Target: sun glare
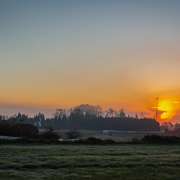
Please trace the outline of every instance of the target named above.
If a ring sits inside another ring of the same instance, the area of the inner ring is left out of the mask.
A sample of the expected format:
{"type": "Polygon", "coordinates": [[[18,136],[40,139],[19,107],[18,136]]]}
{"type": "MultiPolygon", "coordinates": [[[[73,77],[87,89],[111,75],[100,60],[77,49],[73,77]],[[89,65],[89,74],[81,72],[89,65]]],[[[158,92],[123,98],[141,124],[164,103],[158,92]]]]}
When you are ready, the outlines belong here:
{"type": "Polygon", "coordinates": [[[169,121],[175,116],[176,112],[177,106],[175,102],[170,100],[160,100],[158,104],[158,108],[157,106],[159,113],[160,111],[160,120],[167,121],[169,121]]]}

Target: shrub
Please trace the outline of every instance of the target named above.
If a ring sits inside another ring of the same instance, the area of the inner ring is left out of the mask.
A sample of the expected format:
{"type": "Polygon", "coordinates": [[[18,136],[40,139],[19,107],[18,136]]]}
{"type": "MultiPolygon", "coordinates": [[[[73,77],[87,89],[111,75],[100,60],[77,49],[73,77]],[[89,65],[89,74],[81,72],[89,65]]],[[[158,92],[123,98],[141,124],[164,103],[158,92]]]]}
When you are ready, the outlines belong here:
{"type": "Polygon", "coordinates": [[[66,133],[66,137],[69,139],[76,139],[81,137],[81,136],[80,132],[76,131],[70,131],[66,133]]]}
{"type": "Polygon", "coordinates": [[[60,137],[57,133],[53,132],[53,130],[49,130],[45,132],[44,132],[41,134],[39,136],[40,139],[49,140],[53,140],[57,141],[60,137]]]}
{"type": "Polygon", "coordinates": [[[85,140],[85,143],[90,144],[102,144],[103,142],[103,140],[93,137],[89,137],[89,138],[85,140]]]}
{"type": "Polygon", "coordinates": [[[23,137],[36,137],[38,135],[38,131],[37,127],[33,126],[35,125],[27,124],[16,124],[4,123],[0,123],[0,135],[6,136],[23,137]]]}
{"type": "Polygon", "coordinates": [[[142,142],[147,143],[152,143],[163,144],[176,143],[180,143],[180,139],[179,137],[171,136],[165,136],[151,135],[147,135],[149,136],[145,136],[142,140],[142,142]]]}

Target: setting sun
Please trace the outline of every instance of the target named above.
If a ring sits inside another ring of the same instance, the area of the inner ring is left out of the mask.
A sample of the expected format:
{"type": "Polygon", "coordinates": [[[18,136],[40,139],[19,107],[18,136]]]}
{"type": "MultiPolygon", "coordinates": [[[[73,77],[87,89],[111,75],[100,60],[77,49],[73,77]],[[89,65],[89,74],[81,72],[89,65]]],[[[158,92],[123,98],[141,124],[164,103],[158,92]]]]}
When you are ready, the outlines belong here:
{"type": "Polygon", "coordinates": [[[170,121],[176,114],[177,107],[177,103],[176,101],[166,100],[160,100],[158,104],[158,108],[157,106],[159,112],[161,113],[160,116],[160,120],[166,121],[170,121]]]}

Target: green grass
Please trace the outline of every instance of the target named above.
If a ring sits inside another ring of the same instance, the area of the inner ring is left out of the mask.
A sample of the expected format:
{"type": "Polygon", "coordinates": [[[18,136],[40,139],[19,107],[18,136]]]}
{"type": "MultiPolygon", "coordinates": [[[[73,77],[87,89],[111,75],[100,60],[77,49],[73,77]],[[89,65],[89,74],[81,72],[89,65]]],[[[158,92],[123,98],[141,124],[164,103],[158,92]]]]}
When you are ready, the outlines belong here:
{"type": "Polygon", "coordinates": [[[79,180],[83,179],[104,180],[116,179],[129,180],[176,180],[180,180],[180,145],[125,145],[101,146],[69,145],[41,145],[37,146],[33,145],[24,146],[16,145],[10,145],[6,146],[0,146],[0,179],[7,180],[42,180],[40,179],[49,180],[59,180],[63,179],[68,180],[79,180]]]}

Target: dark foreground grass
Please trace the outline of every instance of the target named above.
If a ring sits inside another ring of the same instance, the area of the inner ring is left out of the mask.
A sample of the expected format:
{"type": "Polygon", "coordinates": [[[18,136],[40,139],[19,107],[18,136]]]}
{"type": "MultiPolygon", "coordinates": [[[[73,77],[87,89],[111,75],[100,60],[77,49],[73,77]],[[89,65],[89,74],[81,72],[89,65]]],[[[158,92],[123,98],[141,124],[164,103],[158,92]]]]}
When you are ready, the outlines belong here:
{"type": "Polygon", "coordinates": [[[0,179],[5,180],[42,180],[40,179],[49,180],[59,180],[63,179],[68,180],[79,180],[83,179],[104,180],[116,179],[129,180],[176,180],[180,180],[180,145],[118,145],[106,146],[64,145],[42,145],[38,146],[32,145],[25,146],[17,145],[10,145],[6,146],[0,146],[0,179]]]}

